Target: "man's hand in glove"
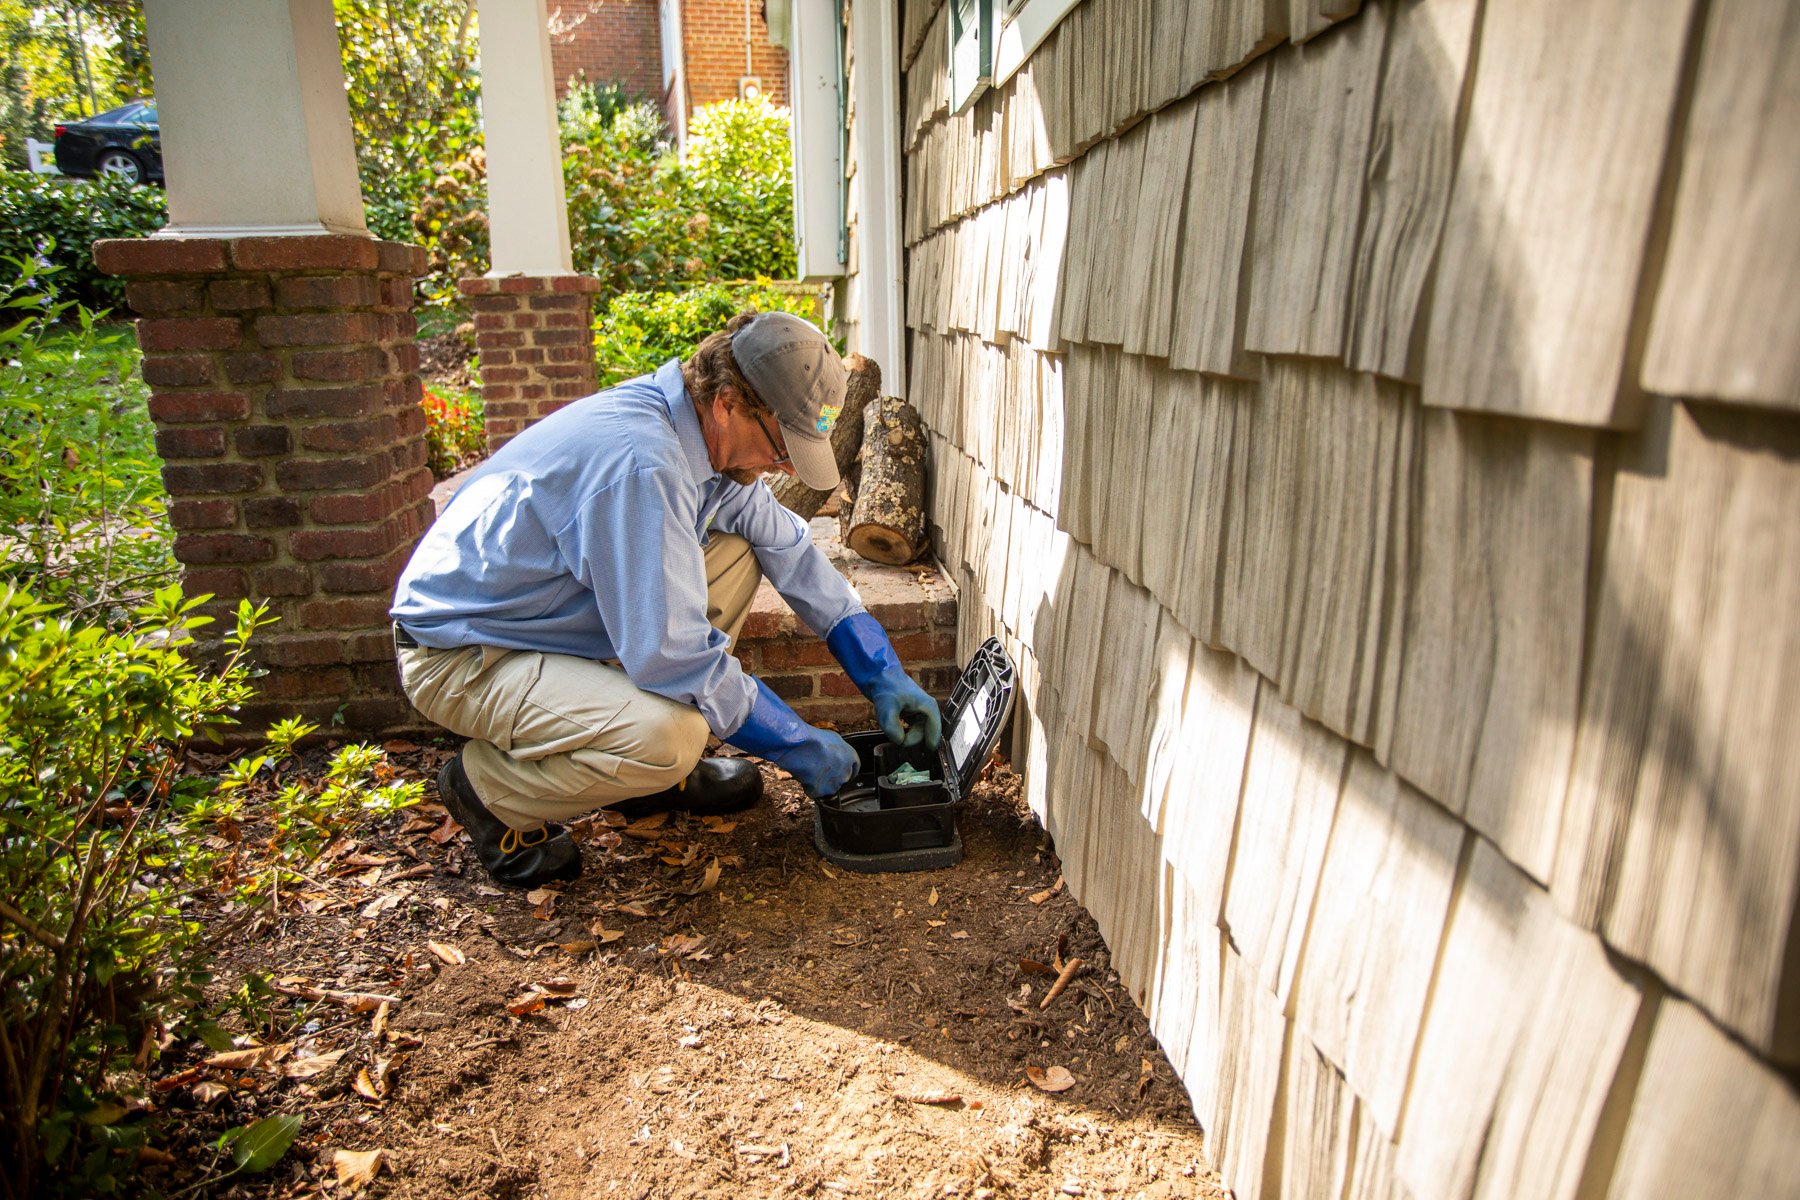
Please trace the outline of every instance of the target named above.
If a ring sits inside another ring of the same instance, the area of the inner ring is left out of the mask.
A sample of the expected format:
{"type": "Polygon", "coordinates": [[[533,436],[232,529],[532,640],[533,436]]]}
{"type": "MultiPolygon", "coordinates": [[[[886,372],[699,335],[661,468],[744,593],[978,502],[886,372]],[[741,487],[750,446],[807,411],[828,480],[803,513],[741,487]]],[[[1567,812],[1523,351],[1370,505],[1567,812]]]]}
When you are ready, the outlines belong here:
{"type": "Polygon", "coordinates": [[[813,799],[830,796],[842,789],[857,772],[859,756],[839,734],[808,725],[758,679],[756,703],[741,727],[726,740],[743,750],[766,759],[787,770],[813,799]]]}
{"type": "Polygon", "coordinates": [[[891,644],[880,624],[865,612],[845,617],[829,631],[826,644],[852,681],[873,703],[878,723],[891,743],[909,747],[923,745],[935,750],[941,740],[941,714],[937,703],[904,671],[891,644]]]}

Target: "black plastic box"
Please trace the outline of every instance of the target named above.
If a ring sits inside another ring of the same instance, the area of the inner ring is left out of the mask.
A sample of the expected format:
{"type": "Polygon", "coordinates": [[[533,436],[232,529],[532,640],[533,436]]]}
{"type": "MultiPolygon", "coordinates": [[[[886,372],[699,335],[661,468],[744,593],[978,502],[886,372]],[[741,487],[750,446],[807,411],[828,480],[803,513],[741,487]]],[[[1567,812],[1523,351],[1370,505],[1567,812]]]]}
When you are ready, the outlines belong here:
{"type": "Polygon", "coordinates": [[[905,748],[890,743],[880,731],[846,735],[846,740],[860,757],[859,772],[834,796],[815,802],[815,845],[824,857],[839,866],[863,872],[913,871],[951,866],[961,861],[964,848],[954,822],[955,807],[966,796],[987,760],[1010,714],[1015,682],[1014,665],[999,642],[991,637],[976,651],[953,692],[944,716],[942,741],[936,752],[925,747],[905,748]],[[930,773],[927,781],[900,786],[886,779],[902,763],[930,773]]]}

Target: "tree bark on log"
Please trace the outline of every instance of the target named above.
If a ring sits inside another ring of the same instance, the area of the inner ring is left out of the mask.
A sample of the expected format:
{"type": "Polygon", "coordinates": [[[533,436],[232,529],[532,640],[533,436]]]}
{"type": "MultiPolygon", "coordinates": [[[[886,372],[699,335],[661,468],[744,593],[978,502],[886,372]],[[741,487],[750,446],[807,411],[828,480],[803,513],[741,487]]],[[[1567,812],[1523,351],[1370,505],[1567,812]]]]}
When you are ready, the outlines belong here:
{"type": "MultiPolygon", "coordinates": [[[[830,440],[840,475],[848,475],[858,456],[864,433],[864,413],[868,406],[880,396],[881,374],[879,365],[863,355],[853,354],[843,359],[848,375],[844,405],[831,434],[830,440]]],[[[770,485],[776,500],[808,522],[812,519],[832,493],[810,488],[796,476],[778,476],[770,485]]]]}
{"type": "Polygon", "coordinates": [[[921,419],[909,403],[889,397],[873,403],[866,409],[859,482],[845,540],[850,549],[872,562],[904,566],[925,551],[924,479],[926,446],[921,419]]]}

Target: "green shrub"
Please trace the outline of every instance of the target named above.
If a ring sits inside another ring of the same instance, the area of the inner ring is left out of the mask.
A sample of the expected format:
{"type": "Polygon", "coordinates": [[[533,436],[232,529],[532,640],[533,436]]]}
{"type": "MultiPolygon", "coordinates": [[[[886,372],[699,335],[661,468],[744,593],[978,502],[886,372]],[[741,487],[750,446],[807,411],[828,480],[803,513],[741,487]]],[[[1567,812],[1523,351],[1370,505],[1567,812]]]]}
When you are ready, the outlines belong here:
{"type": "Polygon", "coordinates": [[[138,353],[123,327],[101,327],[89,310],[52,297],[49,273],[27,258],[10,264],[17,277],[0,295],[0,473],[0,586],[22,587],[71,611],[104,620],[126,613],[151,592],[176,580],[177,572],[146,389],[137,370],[138,353]]]}
{"type": "Polygon", "coordinates": [[[685,168],[689,203],[709,219],[699,241],[711,277],[720,279],[791,278],[796,266],[793,229],[792,160],[788,113],[760,96],[753,99],[724,101],[698,109],[690,125],[685,168]]]}
{"type": "Polygon", "coordinates": [[[670,358],[687,358],[701,339],[720,329],[731,316],[743,311],[787,311],[820,325],[815,299],[776,288],[766,279],[752,284],[706,284],[679,292],[656,293],[640,292],[618,296],[594,325],[597,369],[601,387],[654,371],[670,358]]]}
{"type": "Polygon", "coordinates": [[[94,266],[91,247],[97,239],[146,236],[167,222],[166,200],[161,189],[127,184],[114,177],[75,181],[17,171],[0,171],[0,258],[35,258],[60,269],[59,285],[71,299],[93,308],[123,308],[124,281],[100,273],[94,266]]]}
{"type": "Polygon", "coordinates": [[[481,459],[486,452],[483,398],[479,391],[466,392],[440,385],[425,390],[421,404],[427,419],[428,464],[435,478],[444,479],[481,459]]]}
{"type": "Polygon", "coordinates": [[[131,1123],[108,1074],[124,1061],[152,1056],[158,1034],[179,1024],[197,1007],[206,977],[201,930],[182,905],[190,892],[207,884],[216,856],[202,838],[208,784],[182,773],[185,744],[204,725],[226,718],[251,693],[244,647],[263,617],[244,603],[224,642],[226,657],[218,673],[203,672],[183,651],[200,619],[175,588],[157,593],[123,633],[80,625],[24,592],[0,591],[0,874],[8,883],[0,909],[0,1129],[0,1173],[16,1196],[49,1194],[52,1183],[74,1196],[117,1192],[131,1150],[145,1138],[143,1126],[131,1123]]]}
{"type": "Polygon", "coordinates": [[[624,121],[623,131],[647,153],[656,153],[666,147],[670,131],[660,111],[653,105],[629,93],[617,82],[593,83],[579,72],[569,83],[558,106],[559,127],[564,145],[584,144],[607,138],[616,122],[624,121]]]}

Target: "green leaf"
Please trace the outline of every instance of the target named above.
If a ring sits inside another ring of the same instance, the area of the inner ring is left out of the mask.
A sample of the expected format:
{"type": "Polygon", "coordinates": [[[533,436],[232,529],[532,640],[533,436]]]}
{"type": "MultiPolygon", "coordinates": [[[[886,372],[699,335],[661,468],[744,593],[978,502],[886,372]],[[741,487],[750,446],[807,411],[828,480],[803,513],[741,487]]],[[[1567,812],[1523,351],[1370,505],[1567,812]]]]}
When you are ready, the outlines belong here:
{"type": "Polygon", "coordinates": [[[226,1134],[224,1140],[238,1168],[247,1173],[257,1173],[268,1169],[283,1157],[299,1133],[302,1122],[298,1115],[286,1114],[264,1118],[247,1127],[237,1127],[226,1134]]]}
{"type": "Polygon", "coordinates": [[[232,1036],[215,1022],[209,1020],[201,1023],[194,1030],[195,1035],[210,1049],[217,1053],[223,1053],[234,1048],[232,1036]]]}

